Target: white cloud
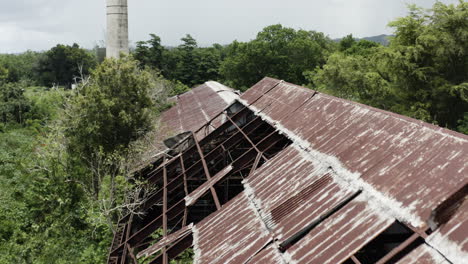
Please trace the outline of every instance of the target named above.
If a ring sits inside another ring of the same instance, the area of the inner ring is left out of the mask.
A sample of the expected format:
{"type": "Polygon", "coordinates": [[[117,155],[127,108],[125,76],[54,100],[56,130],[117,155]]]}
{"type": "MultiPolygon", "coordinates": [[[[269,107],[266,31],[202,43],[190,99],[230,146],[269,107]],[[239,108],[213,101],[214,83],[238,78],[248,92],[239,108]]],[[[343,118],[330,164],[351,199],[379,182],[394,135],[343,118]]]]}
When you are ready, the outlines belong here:
{"type": "MultiPolygon", "coordinates": [[[[385,26],[393,19],[406,15],[406,3],[415,3],[424,7],[430,7],[436,0],[270,0],[163,0],[159,1],[149,0],[129,0],[130,38],[133,42],[147,39],[150,32],[160,35],[164,45],[179,45],[181,37],[188,33],[192,34],[200,44],[229,43],[235,39],[245,41],[255,38],[256,33],[268,25],[279,23],[291,27],[324,32],[334,38],[352,33],[357,37],[370,36],[384,33],[390,34],[392,30],[385,26]]],[[[20,52],[28,49],[39,50],[47,49],[59,43],[70,44],[74,42],[89,48],[104,38],[105,26],[105,0],[0,0],[0,52],[20,52]]],[[[443,0],[444,3],[457,3],[459,0],[443,0]]]]}

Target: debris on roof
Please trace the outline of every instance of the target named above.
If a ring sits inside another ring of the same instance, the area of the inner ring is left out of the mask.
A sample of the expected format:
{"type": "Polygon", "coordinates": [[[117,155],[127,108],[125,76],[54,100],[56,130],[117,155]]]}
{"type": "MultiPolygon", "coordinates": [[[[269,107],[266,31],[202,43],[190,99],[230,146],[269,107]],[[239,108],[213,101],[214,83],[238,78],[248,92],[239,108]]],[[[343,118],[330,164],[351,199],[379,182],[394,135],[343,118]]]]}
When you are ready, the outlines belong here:
{"type": "Polygon", "coordinates": [[[166,122],[178,132],[192,131],[190,136],[177,143],[174,152],[152,167],[140,172],[140,176],[157,187],[155,192],[142,203],[143,216],[129,214],[120,220],[109,255],[108,263],[138,263],[140,258],[146,257],[146,263],[167,263],[191,247],[195,263],[465,263],[468,258],[468,136],[409,118],[327,95],[275,79],[265,78],[238,98],[232,90],[213,82],[209,82],[178,98],[178,103],[163,115],[166,122]],[[153,238],[153,232],[162,230],[163,237],[153,238]]]}

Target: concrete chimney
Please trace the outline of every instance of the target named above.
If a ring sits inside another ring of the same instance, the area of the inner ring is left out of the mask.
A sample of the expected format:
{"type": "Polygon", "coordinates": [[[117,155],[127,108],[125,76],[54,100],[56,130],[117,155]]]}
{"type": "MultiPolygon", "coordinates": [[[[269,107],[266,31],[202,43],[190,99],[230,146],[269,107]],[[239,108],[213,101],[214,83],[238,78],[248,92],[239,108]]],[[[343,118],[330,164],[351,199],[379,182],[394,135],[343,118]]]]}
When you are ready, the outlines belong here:
{"type": "Polygon", "coordinates": [[[129,52],[128,29],[128,9],[127,0],[107,0],[107,25],[106,48],[106,57],[111,58],[119,58],[121,52],[127,53],[129,52]]]}

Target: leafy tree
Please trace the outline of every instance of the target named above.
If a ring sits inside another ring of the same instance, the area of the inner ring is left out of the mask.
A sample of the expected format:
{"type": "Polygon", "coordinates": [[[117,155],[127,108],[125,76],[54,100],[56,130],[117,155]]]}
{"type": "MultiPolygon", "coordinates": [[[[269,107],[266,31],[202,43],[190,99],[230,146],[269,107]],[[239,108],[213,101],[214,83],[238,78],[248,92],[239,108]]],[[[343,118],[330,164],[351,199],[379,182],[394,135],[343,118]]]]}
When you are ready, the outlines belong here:
{"type": "Polygon", "coordinates": [[[25,117],[26,113],[30,110],[31,105],[29,101],[24,95],[25,87],[20,83],[0,83],[0,122],[6,123],[11,122],[22,123],[25,121],[25,117]]]}
{"type": "Polygon", "coordinates": [[[45,53],[40,59],[36,70],[39,75],[41,84],[45,86],[60,85],[70,87],[76,77],[81,77],[81,75],[88,75],[91,69],[96,66],[96,59],[92,53],[79,47],[78,43],[71,46],[60,44],[45,53]]]}
{"type": "Polygon", "coordinates": [[[180,40],[184,42],[180,45],[179,45],[177,50],[179,59],[176,65],[176,69],[175,71],[177,76],[177,80],[179,80],[183,83],[190,85],[196,84],[196,83],[199,78],[197,75],[197,59],[195,52],[197,48],[197,43],[195,39],[190,35],[188,34],[180,40]]]}
{"type": "Polygon", "coordinates": [[[403,94],[406,100],[404,109],[408,114],[422,112],[427,114],[426,121],[433,122],[451,128],[456,128],[459,120],[464,118],[464,113],[468,112],[468,56],[468,26],[468,2],[460,1],[458,5],[446,5],[440,2],[435,3],[431,10],[424,10],[410,5],[410,14],[406,17],[399,19],[389,24],[396,29],[396,35],[390,44],[390,48],[382,55],[387,59],[388,69],[393,75],[395,86],[400,94],[403,94]]]}
{"type": "Polygon", "coordinates": [[[9,73],[8,69],[5,68],[0,65],[0,82],[3,82],[7,80],[9,73]]]}
{"type": "MultiPolygon", "coordinates": [[[[80,185],[72,181],[72,177],[76,172],[66,167],[64,160],[66,154],[61,143],[63,139],[54,127],[29,127],[27,123],[24,127],[10,126],[0,133],[0,190],[0,242],[0,263],[101,263],[105,260],[105,256],[111,235],[109,230],[91,221],[88,210],[91,206],[80,185]]],[[[50,91],[40,90],[41,101],[52,102],[56,105],[61,105],[57,100],[56,91],[50,91]]],[[[25,96],[29,97],[29,87],[25,96]]],[[[32,98],[33,105],[37,98],[32,98]]],[[[48,116],[55,116],[52,112],[48,116]]],[[[59,109],[50,109],[55,112],[59,109]]]]}
{"type": "Polygon", "coordinates": [[[461,1],[458,5],[445,5],[438,2],[429,10],[424,10],[411,5],[409,15],[390,23],[395,29],[395,36],[391,41],[389,47],[377,46],[368,42],[359,41],[329,57],[326,65],[315,72],[308,72],[307,77],[315,89],[327,91],[340,96],[406,115],[453,129],[464,131],[468,106],[468,44],[468,3],[461,1]]]}
{"type": "Polygon", "coordinates": [[[356,41],[352,35],[351,33],[340,40],[339,45],[339,51],[343,52],[351,48],[356,42],[356,41]]]}
{"type": "Polygon", "coordinates": [[[181,82],[185,85],[192,86],[202,83],[209,80],[215,80],[219,79],[219,68],[221,61],[224,47],[216,43],[211,47],[206,48],[198,47],[196,40],[192,36],[187,35],[181,39],[183,43],[175,48],[165,48],[161,46],[159,37],[151,33],[151,39],[147,41],[138,42],[135,52],[135,58],[140,61],[142,66],[160,70],[164,77],[175,82],[181,82]]]}
{"type": "Polygon", "coordinates": [[[0,54],[0,68],[6,69],[7,73],[7,78],[4,79],[5,81],[10,82],[28,81],[33,83],[37,83],[38,75],[35,71],[39,58],[41,54],[36,52],[28,51],[20,54],[0,54]]]}
{"type": "Polygon", "coordinates": [[[150,95],[150,89],[152,85],[152,77],[149,72],[139,69],[137,61],[128,56],[120,59],[107,59],[93,72],[88,83],[84,83],[82,87],[78,89],[78,94],[74,97],[69,110],[69,117],[66,122],[65,136],[68,140],[68,148],[70,153],[79,161],[83,162],[93,172],[92,179],[88,183],[95,198],[99,195],[103,175],[109,174],[112,182],[119,172],[117,164],[119,160],[126,152],[130,143],[144,134],[152,128],[151,120],[154,105],[150,95]]]}
{"type": "Polygon", "coordinates": [[[163,67],[163,54],[164,48],[161,44],[161,40],[160,37],[150,33],[151,39],[147,41],[141,41],[137,42],[137,45],[134,54],[135,59],[139,60],[142,65],[151,67],[156,68],[161,70],[163,67]]]}
{"type": "Polygon", "coordinates": [[[220,71],[225,80],[227,80],[229,85],[236,87],[249,87],[265,76],[269,76],[286,80],[291,82],[300,84],[305,83],[306,80],[303,73],[325,63],[328,52],[332,50],[334,45],[331,40],[321,33],[311,31],[299,30],[297,31],[291,28],[286,28],[280,25],[274,25],[265,28],[257,34],[257,38],[247,43],[235,42],[228,46],[227,57],[222,63],[220,71]]]}

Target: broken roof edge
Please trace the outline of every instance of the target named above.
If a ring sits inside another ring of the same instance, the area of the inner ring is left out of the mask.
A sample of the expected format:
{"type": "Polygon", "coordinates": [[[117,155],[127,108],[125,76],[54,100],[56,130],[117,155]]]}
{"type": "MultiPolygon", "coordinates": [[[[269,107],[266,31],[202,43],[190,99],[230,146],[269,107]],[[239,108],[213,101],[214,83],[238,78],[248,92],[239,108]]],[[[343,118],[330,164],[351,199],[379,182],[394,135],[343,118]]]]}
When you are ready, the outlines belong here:
{"type": "Polygon", "coordinates": [[[257,83],[252,86],[253,87],[259,83],[263,81],[268,80],[278,82],[275,86],[279,84],[287,85],[293,87],[310,92],[314,96],[320,95],[332,100],[336,100],[347,104],[354,105],[361,107],[370,111],[375,112],[393,117],[406,123],[413,124],[432,131],[439,134],[450,137],[463,142],[468,142],[468,135],[446,128],[417,119],[386,110],[381,109],[351,100],[345,99],[325,93],[309,88],[270,77],[265,77],[257,83]]]}

